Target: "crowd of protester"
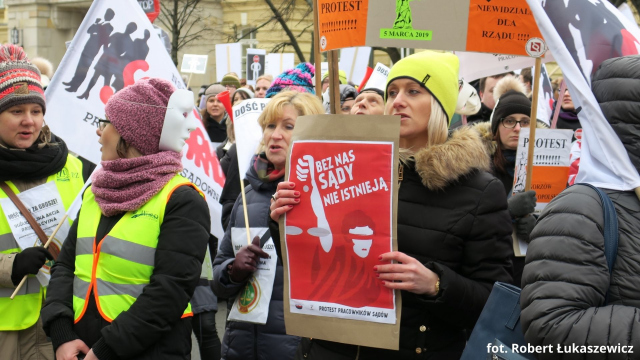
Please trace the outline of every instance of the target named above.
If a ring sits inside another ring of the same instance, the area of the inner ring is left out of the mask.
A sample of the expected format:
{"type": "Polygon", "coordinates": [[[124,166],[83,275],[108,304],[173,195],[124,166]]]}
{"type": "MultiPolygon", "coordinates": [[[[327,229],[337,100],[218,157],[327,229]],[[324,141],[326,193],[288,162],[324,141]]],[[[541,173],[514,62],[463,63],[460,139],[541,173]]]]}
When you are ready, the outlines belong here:
{"type": "MultiPolygon", "coordinates": [[[[0,348],[1,359],[190,359],[192,332],[197,338],[201,359],[459,359],[496,281],[522,287],[522,328],[528,342],[536,345],[575,344],[640,346],[640,297],[638,291],[640,228],[640,201],[634,192],[607,188],[618,215],[618,258],[610,278],[605,261],[602,204],[593,190],[580,186],[567,188],[538,215],[535,190],[514,193],[516,152],[521,129],[533,126],[545,128],[550,119],[531,119],[531,72],[497,74],[480,79],[476,88],[482,104],[478,112],[453,125],[459,91],[459,60],[455,54],[426,51],[407,56],[392,66],[384,87],[348,85],[346,72],[340,72],[338,113],[356,115],[393,115],[400,120],[400,185],[397,200],[397,251],[375,254],[382,262],[371,271],[383,287],[401,292],[399,350],[395,351],[288,335],[284,319],[284,276],[279,219],[300,205],[300,187],[293,181],[284,181],[287,156],[298,116],[328,114],[331,108],[327,73],[316,97],[314,66],[304,62],[274,78],[261,75],[253,87],[231,72],[218,83],[202,86],[196,100],[190,91],[176,89],[169,81],[144,78],[112,95],[96,130],[102,153],[100,168],[70,153],[63,140],[50,131],[44,121],[46,102],[43,91],[52,74],[42,75],[19,46],[0,46],[0,68],[3,75],[0,79],[0,178],[15,194],[37,189],[52,181],[67,210],[79,193],[83,203],[61,249],[55,251],[39,246],[20,249],[5,218],[5,209],[0,209],[0,348]],[[219,300],[226,300],[228,312],[262,259],[269,257],[257,241],[234,250],[231,229],[244,228],[246,220],[251,228],[269,228],[278,258],[266,325],[226,320],[224,335],[215,331],[219,300]],[[223,237],[219,239],[210,234],[210,213],[201,191],[182,176],[181,150],[197,120],[190,109],[200,107],[201,120],[227,178],[221,194],[223,237]],[[258,120],[263,138],[246,175],[243,204],[240,172],[233,123],[218,95],[228,90],[232,106],[258,97],[270,99],[258,120]],[[54,257],[49,286],[44,288],[33,275],[54,257]],[[527,256],[515,256],[513,235],[528,244],[527,256]],[[23,278],[27,279],[14,300],[9,298],[23,278]],[[213,274],[205,275],[203,261],[211,261],[213,274]],[[91,176],[91,186],[82,187],[91,176]]],[[[640,97],[634,87],[640,80],[640,56],[631,56],[605,61],[594,77],[594,94],[637,170],[640,166],[638,121],[640,97]]],[[[567,89],[559,105],[558,129],[581,130],[578,112],[567,89]]],[[[559,354],[540,354],[540,358],[561,359],[559,354]]],[[[3,187],[0,199],[10,197],[3,187]]]]}

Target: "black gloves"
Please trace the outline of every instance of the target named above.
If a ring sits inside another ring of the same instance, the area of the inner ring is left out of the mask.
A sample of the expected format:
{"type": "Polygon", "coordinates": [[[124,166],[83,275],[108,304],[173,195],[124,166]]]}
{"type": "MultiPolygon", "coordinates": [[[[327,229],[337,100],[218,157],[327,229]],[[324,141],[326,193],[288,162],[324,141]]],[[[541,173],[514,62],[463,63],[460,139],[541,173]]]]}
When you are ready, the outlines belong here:
{"type": "Polygon", "coordinates": [[[536,204],[536,192],[532,190],[514,194],[508,200],[508,209],[510,214],[512,218],[520,218],[534,212],[536,204]]]}
{"type": "Polygon", "coordinates": [[[32,247],[26,249],[21,252],[16,254],[13,264],[11,279],[13,284],[17,286],[25,275],[32,274],[36,274],[48,259],[53,261],[53,258],[49,251],[42,247],[32,247]]]}
{"type": "Polygon", "coordinates": [[[236,283],[242,283],[255,272],[259,258],[269,258],[269,255],[261,249],[259,245],[260,241],[260,237],[256,236],[253,240],[251,245],[246,245],[241,248],[236,255],[235,259],[230,266],[229,272],[229,276],[232,281],[236,283]]]}
{"type": "Polygon", "coordinates": [[[536,218],[531,215],[517,219],[515,223],[516,234],[519,239],[528,243],[530,242],[530,235],[536,223],[536,218]]]}

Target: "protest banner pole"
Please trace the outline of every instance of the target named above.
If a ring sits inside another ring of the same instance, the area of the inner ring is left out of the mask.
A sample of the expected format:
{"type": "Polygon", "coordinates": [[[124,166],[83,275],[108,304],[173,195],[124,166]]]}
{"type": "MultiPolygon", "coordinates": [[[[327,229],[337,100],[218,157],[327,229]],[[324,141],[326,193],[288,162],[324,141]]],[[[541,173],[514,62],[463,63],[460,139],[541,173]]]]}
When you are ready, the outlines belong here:
{"type": "Polygon", "coordinates": [[[318,0],[313,0],[314,26],[314,36],[313,40],[314,52],[315,79],[315,84],[316,94],[322,102],[322,83],[321,64],[321,57],[319,40],[320,40],[319,22],[318,15],[318,0]]]}
{"type": "MultiPolygon", "coordinates": [[[[57,233],[66,220],[69,214],[65,214],[50,236],[47,241],[43,246],[45,249],[48,248],[54,237],[57,233]]],[[[25,275],[14,291],[10,297],[11,300],[15,299],[14,298],[17,294],[26,281],[29,275],[25,275]]],[[[37,240],[34,245],[34,246],[37,245],[37,240]]]]}
{"type": "MultiPolygon", "coordinates": [[[[251,240],[249,223],[248,219],[247,204],[245,195],[245,191],[244,182],[241,175],[239,178],[241,190],[241,194],[242,200],[243,210],[245,225],[247,236],[248,245],[251,245],[251,240]]],[[[232,124],[234,123],[233,113],[232,108],[230,94],[228,90],[226,90],[216,95],[216,97],[223,105],[225,109],[232,124]]],[[[235,137],[235,125],[233,129],[235,137]]],[[[238,157],[236,161],[240,161],[238,157]]]]}
{"type": "Polygon", "coordinates": [[[525,191],[529,191],[531,188],[532,175],[534,152],[535,136],[535,132],[537,124],[537,113],[538,99],[541,77],[541,69],[542,63],[540,57],[537,57],[535,61],[534,79],[535,79],[532,99],[530,131],[528,149],[528,156],[526,174],[525,191]]]}
{"type": "Polygon", "coordinates": [[[329,53],[329,57],[328,61],[329,63],[330,95],[330,104],[331,114],[338,114],[338,111],[340,108],[339,73],[338,50],[330,50],[329,53]]]}
{"type": "Polygon", "coordinates": [[[188,79],[186,86],[187,90],[189,88],[190,82],[192,78],[193,73],[190,73],[188,79]]]}
{"type": "Polygon", "coordinates": [[[554,113],[550,129],[555,129],[557,125],[557,122],[562,105],[564,99],[565,93],[566,87],[567,89],[566,82],[563,80],[560,87],[559,92],[559,94],[555,109],[554,108],[554,113]]]}

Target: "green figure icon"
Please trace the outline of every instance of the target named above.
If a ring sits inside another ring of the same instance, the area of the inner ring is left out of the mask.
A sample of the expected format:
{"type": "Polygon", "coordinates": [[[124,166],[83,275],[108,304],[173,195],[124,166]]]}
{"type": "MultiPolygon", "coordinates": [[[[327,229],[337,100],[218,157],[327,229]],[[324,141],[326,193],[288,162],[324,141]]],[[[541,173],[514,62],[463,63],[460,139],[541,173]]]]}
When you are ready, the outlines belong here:
{"type": "Polygon", "coordinates": [[[409,4],[411,0],[396,0],[396,12],[397,16],[393,25],[393,29],[400,29],[411,30],[413,29],[412,24],[412,18],[411,9],[409,4]]]}

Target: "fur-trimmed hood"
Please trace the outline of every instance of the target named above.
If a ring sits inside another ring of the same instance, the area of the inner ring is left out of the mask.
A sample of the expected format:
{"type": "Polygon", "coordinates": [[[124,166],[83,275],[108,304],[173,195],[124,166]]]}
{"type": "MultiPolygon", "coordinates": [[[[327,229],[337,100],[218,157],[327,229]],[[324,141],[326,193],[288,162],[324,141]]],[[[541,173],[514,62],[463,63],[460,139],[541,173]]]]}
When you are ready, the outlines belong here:
{"type": "Polygon", "coordinates": [[[448,185],[469,174],[477,170],[490,171],[490,158],[485,146],[482,141],[479,132],[471,127],[465,126],[453,131],[445,143],[428,147],[420,150],[412,156],[414,157],[416,170],[420,176],[424,185],[429,189],[435,191],[443,189],[448,185]]]}

